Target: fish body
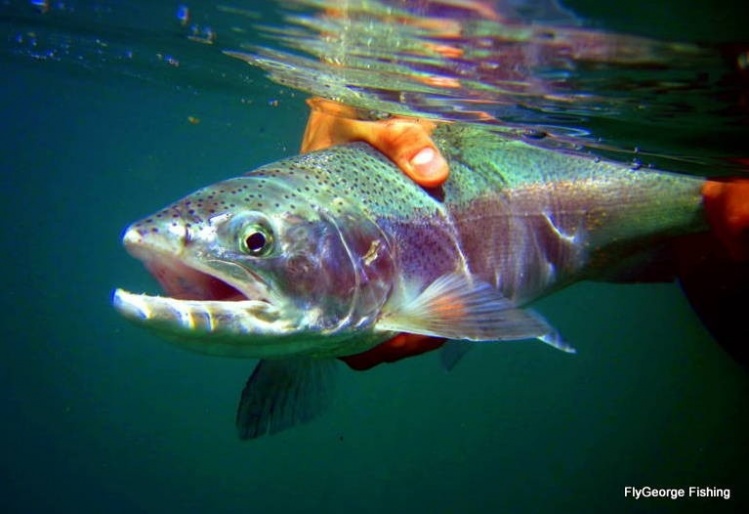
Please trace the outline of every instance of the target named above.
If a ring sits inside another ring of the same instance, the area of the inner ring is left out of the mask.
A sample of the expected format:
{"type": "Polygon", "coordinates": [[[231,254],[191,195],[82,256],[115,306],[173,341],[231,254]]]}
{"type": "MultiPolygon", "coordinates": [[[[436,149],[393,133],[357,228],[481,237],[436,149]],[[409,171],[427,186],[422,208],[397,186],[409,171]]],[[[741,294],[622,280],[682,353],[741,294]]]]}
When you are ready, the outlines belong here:
{"type": "Polygon", "coordinates": [[[286,159],[200,190],[128,228],[123,240],[130,253],[142,260],[170,296],[160,297],[115,291],[114,304],[124,316],[192,350],[208,354],[264,359],[249,379],[236,420],[242,437],[251,438],[305,421],[325,406],[318,401],[289,407],[288,397],[298,398],[301,384],[319,384],[320,361],[363,352],[402,332],[442,337],[458,341],[498,341],[536,338],[568,352],[572,349],[540,315],[521,307],[564,286],[583,279],[621,280],[650,267],[659,246],[675,236],[706,230],[700,195],[703,179],[628,166],[578,154],[549,150],[471,128],[443,125],[432,136],[450,165],[451,177],[440,190],[426,191],[410,181],[384,156],[365,143],[355,143],[286,159]],[[279,393],[279,382],[289,384],[279,393]]]}

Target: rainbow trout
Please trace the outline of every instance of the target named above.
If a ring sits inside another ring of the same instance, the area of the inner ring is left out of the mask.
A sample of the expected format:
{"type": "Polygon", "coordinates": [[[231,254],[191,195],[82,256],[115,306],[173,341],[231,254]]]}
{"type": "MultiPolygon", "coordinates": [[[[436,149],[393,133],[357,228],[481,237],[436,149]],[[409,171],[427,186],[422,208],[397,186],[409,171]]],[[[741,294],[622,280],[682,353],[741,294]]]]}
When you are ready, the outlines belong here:
{"type": "Polygon", "coordinates": [[[402,332],[444,337],[464,346],[469,342],[537,339],[567,352],[574,351],[545,319],[522,306],[578,280],[620,280],[647,266],[652,251],[674,236],[706,229],[699,192],[704,179],[627,166],[576,154],[550,150],[465,127],[443,125],[432,135],[450,164],[451,177],[440,190],[426,191],[407,179],[387,158],[365,143],[355,143],[283,160],[199,190],[125,230],[124,245],[157,278],[167,296],[135,294],[117,289],[112,301],[122,315],[187,349],[205,354],[260,359],[243,392],[237,415],[237,426],[242,439],[273,433],[310,419],[324,408],[333,383],[330,373],[335,357],[361,353],[402,332]]]}

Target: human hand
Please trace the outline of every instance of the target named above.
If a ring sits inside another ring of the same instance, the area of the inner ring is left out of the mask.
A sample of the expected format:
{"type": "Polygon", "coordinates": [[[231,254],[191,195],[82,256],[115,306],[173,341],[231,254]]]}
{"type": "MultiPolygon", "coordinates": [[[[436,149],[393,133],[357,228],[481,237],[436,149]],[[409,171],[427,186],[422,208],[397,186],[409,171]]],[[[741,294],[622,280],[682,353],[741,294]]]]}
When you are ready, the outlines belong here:
{"type": "Polygon", "coordinates": [[[449,173],[448,164],[430,137],[435,127],[435,122],[409,118],[394,117],[378,121],[359,120],[355,118],[356,111],[350,107],[320,98],[314,98],[307,101],[312,109],[303,138],[301,149],[302,153],[323,149],[334,145],[357,141],[367,142],[388,157],[408,176],[418,184],[428,188],[440,186],[447,178],[449,173]]]}
{"type": "Polygon", "coordinates": [[[731,178],[729,179],[718,179],[706,181],[702,189],[703,201],[705,212],[714,234],[723,245],[732,259],[736,261],[749,261],[749,178],[731,178]]]}

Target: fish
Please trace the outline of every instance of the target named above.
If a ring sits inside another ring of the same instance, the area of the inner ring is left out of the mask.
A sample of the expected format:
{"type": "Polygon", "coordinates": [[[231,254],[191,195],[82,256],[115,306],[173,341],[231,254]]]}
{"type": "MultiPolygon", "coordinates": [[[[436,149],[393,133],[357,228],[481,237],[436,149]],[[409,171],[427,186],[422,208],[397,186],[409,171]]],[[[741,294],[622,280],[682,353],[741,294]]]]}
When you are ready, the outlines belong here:
{"type": "Polygon", "coordinates": [[[112,304],[126,319],[183,348],[203,354],[259,360],[242,391],[235,422],[240,439],[253,439],[313,420],[328,407],[335,388],[336,359],[363,353],[402,333],[447,339],[443,361],[452,366],[472,344],[533,339],[570,354],[576,350],[546,319],[527,305],[580,280],[629,281],[642,277],[674,278],[663,262],[669,240],[709,230],[700,195],[704,178],[633,166],[571,151],[547,148],[528,140],[503,137],[479,128],[446,124],[437,127],[432,137],[450,165],[450,179],[440,188],[424,189],[407,179],[389,159],[366,143],[356,142],[284,159],[199,190],[126,228],[122,239],[126,250],[143,263],[164,289],[164,295],[138,294],[116,288],[112,304]]]}

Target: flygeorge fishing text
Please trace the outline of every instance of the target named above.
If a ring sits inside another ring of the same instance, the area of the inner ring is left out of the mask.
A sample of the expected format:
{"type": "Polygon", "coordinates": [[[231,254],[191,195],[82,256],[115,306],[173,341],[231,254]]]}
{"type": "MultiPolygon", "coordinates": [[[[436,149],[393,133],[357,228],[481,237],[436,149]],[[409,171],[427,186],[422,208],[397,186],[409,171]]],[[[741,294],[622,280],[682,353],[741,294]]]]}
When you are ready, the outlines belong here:
{"type": "Polygon", "coordinates": [[[690,486],[687,488],[659,488],[647,486],[641,487],[625,486],[624,493],[625,498],[634,498],[636,501],[644,498],[665,498],[673,500],[684,498],[720,498],[725,500],[729,500],[731,496],[731,491],[727,488],[690,486]]]}

